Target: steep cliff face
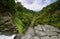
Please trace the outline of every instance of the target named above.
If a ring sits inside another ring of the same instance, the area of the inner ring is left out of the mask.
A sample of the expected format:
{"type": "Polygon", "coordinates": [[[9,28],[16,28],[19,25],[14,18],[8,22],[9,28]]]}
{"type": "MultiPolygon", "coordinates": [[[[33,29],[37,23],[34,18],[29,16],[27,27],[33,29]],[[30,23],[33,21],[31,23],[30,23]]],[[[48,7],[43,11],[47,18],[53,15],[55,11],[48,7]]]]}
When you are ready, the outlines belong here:
{"type": "Polygon", "coordinates": [[[17,27],[16,26],[13,21],[13,16],[12,15],[16,12],[15,9],[15,1],[13,0],[0,0],[0,34],[9,35],[18,33],[17,27]]]}
{"type": "Polygon", "coordinates": [[[9,13],[10,12],[6,12],[4,13],[0,13],[0,34],[7,35],[17,34],[18,32],[16,25],[14,24],[12,18],[9,13]]]}

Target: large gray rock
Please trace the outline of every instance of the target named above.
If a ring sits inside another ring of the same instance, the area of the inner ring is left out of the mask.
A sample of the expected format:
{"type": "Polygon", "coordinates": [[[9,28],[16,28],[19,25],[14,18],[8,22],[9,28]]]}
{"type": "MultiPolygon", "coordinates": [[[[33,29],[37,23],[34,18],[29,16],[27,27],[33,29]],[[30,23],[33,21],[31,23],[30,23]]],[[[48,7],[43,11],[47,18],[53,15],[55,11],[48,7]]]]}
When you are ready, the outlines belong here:
{"type": "Polygon", "coordinates": [[[29,27],[25,35],[30,34],[33,36],[35,35],[34,29],[31,27],[29,27]]]}
{"type": "Polygon", "coordinates": [[[45,37],[41,37],[41,39],[50,39],[49,36],[43,36],[45,37]]]}
{"type": "Polygon", "coordinates": [[[50,36],[54,36],[55,35],[56,37],[57,33],[56,32],[50,31],[46,31],[47,35],[50,36]]]}
{"type": "Polygon", "coordinates": [[[50,25],[45,25],[41,27],[44,29],[42,30],[47,31],[60,31],[60,30],[55,27],[54,27],[50,25]]]}
{"type": "Polygon", "coordinates": [[[42,26],[44,25],[37,25],[39,26],[33,28],[36,30],[43,31],[43,30],[42,26]]]}
{"type": "Polygon", "coordinates": [[[58,34],[58,39],[60,39],[60,34],[58,34]]]}
{"type": "Polygon", "coordinates": [[[35,30],[36,35],[42,36],[46,36],[48,34],[42,31],[35,30]]]}
{"type": "Polygon", "coordinates": [[[37,25],[39,26],[35,26],[34,28],[29,27],[27,31],[23,37],[21,38],[24,39],[60,39],[60,35],[57,34],[60,34],[54,31],[58,31],[59,33],[60,30],[52,26],[48,25],[37,25]]]}
{"type": "Polygon", "coordinates": [[[21,38],[22,39],[33,39],[33,38],[35,34],[34,29],[30,27],[29,27],[25,34],[26,35],[21,38]]]}
{"type": "MultiPolygon", "coordinates": [[[[17,35],[16,39],[60,39],[60,30],[52,26],[48,25],[40,25],[36,26],[34,28],[30,27],[29,27],[24,35],[20,35],[20,37],[17,35]]],[[[6,28],[5,30],[7,30],[6,28]]]]}
{"type": "Polygon", "coordinates": [[[58,39],[57,36],[51,36],[50,39],[58,39]]]}
{"type": "Polygon", "coordinates": [[[20,39],[33,39],[33,36],[30,34],[28,34],[24,36],[20,39]]]}
{"type": "Polygon", "coordinates": [[[35,36],[34,39],[40,39],[40,37],[39,36],[35,36]]]}

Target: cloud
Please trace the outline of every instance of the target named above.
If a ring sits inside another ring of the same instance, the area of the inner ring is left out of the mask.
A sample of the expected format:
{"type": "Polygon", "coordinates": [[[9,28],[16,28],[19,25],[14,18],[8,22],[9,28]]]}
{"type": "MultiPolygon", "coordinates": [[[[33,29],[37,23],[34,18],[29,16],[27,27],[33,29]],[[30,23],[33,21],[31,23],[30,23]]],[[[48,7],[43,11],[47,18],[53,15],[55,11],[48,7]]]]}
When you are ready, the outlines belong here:
{"type": "Polygon", "coordinates": [[[57,0],[16,0],[22,3],[22,5],[28,9],[32,10],[37,11],[41,10],[44,6],[45,7],[50,4],[56,1],[57,0]]]}
{"type": "Polygon", "coordinates": [[[27,0],[26,3],[29,4],[33,4],[35,0],[27,0]]]}

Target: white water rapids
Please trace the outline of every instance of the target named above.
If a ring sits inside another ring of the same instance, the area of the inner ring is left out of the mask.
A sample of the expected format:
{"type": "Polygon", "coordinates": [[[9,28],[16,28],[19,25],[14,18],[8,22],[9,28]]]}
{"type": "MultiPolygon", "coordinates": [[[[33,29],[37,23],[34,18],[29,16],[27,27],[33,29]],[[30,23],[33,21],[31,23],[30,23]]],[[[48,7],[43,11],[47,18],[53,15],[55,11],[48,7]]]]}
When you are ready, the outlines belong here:
{"type": "Polygon", "coordinates": [[[0,35],[0,39],[14,39],[14,38],[16,35],[7,36],[3,35],[0,35]]]}

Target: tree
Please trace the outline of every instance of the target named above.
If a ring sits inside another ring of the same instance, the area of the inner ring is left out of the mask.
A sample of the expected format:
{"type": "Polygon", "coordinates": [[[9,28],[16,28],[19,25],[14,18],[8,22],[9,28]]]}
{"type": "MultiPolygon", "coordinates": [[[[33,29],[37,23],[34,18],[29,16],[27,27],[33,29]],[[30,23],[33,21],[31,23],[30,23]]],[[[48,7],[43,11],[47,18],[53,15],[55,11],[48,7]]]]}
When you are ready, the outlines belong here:
{"type": "Polygon", "coordinates": [[[15,1],[13,0],[0,0],[0,10],[3,12],[7,11],[11,12],[15,12],[15,1]]]}

